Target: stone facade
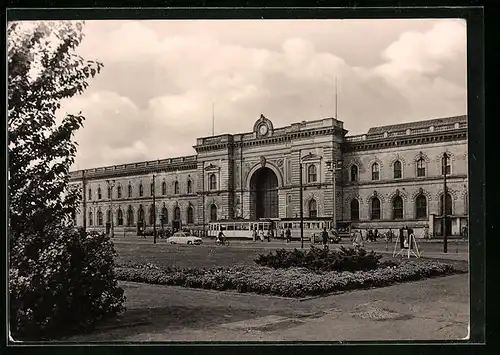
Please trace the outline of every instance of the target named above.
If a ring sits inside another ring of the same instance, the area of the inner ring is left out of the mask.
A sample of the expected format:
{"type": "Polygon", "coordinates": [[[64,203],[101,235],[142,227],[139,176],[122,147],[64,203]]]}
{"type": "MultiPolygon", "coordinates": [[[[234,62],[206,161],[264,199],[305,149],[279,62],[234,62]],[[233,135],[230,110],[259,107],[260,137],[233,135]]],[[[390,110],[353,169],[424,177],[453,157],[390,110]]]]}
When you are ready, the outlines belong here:
{"type": "MultiPolygon", "coordinates": [[[[333,176],[330,162],[336,162],[336,216],[338,221],[350,221],[355,228],[398,228],[405,224],[417,229],[427,227],[432,234],[440,228],[439,219],[443,190],[442,159],[444,151],[449,155],[448,192],[451,197],[452,233],[457,235],[467,221],[467,116],[452,117],[390,126],[372,128],[364,135],[348,136],[342,122],[332,118],[298,123],[275,129],[271,121],[262,115],[255,123],[253,132],[202,138],[198,138],[194,147],[197,155],[71,172],[71,184],[85,185],[86,200],[85,207],[88,228],[104,228],[112,204],[115,233],[133,231],[139,218],[143,215],[146,226],[152,224],[152,197],[151,186],[154,174],[157,225],[168,224],[179,217],[183,225],[193,228],[205,225],[212,219],[252,219],[255,213],[251,188],[252,177],[259,169],[268,168],[277,177],[278,218],[296,218],[300,216],[300,203],[302,203],[304,216],[333,217],[333,176]],[[425,196],[425,210],[417,213],[416,202],[418,196],[425,196]],[[380,201],[380,217],[373,210],[374,197],[380,201]],[[108,181],[114,184],[112,201],[108,195],[108,181]],[[402,211],[397,212],[394,201],[402,199],[402,211]],[[302,174],[303,198],[300,202],[301,170],[302,174]],[[133,220],[128,221],[129,214],[133,214],[133,220]]],[[[83,225],[83,202],[77,218],[77,225],[83,225]]]]}

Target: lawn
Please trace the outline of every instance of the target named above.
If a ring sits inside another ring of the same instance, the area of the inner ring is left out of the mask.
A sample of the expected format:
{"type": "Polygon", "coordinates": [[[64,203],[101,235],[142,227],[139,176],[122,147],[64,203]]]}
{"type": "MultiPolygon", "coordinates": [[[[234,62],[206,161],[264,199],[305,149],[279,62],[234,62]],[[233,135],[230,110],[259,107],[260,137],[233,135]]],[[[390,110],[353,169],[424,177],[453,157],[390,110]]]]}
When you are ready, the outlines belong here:
{"type": "MultiPolygon", "coordinates": [[[[171,267],[174,268],[196,268],[194,269],[206,268],[240,266],[256,266],[254,260],[261,254],[267,254],[271,249],[254,248],[248,247],[242,248],[237,245],[227,247],[202,245],[203,246],[192,246],[161,244],[131,244],[116,243],[115,248],[118,254],[117,263],[122,264],[129,262],[140,263],[151,263],[163,268],[171,267]]],[[[445,262],[452,265],[457,269],[463,271],[468,271],[468,263],[465,261],[447,261],[445,262]]],[[[395,258],[386,254],[382,260],[390,260],[395,258]]],[[[411,260],[417,262],[425,262],[427,259],[418,259],[412,258],[411,260]]],[[[368,245],[366,250],[370,250],[368,245]]],[[[397,260],[402,260],[398,256],[397,260]]]]}
{"type": "MultiPolygon", "coordinates": [[[[340,268],[337,272],[333,270],[314,271],[298,265],[287,268],[277,268],[256,265],[254,260],[261,254],[269,252],[270,250],[243,248],[236,246],[229,247],[134,244],[117,244],[118,257],[116,270],[118,279],[143,283],[169,285],[217,290],[231,290],[298,298],[349,290],[386,286],[396,283],[414,281],[431,277],[449,275],[463,270],[463,265],[458,268],[454,265],[433,260],[417,259],[410,260],[399,258],[396,263],[373,265],[367,269],[353,269],[352,273],[340,268]]],[[[383,262],[394,258],[384,257],[383,262]]]]}

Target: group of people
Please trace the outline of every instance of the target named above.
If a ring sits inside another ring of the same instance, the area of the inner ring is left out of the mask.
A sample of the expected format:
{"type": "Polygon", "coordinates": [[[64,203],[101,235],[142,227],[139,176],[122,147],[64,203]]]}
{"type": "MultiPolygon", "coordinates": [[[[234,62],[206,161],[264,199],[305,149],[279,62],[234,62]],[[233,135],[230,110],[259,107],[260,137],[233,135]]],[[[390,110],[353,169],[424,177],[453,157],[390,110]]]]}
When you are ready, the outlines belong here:
{"type": "Polygon", "coordinates": [[[262,229],[258,231],[256,230],[258,229],[254,229],[253,232],[253,240],[255,241],[260,240],[261,242],[265,242],[266,238],[269,243],[273,237],[274,240],[274,230],[269,230],[265,231],[262,229]]]}

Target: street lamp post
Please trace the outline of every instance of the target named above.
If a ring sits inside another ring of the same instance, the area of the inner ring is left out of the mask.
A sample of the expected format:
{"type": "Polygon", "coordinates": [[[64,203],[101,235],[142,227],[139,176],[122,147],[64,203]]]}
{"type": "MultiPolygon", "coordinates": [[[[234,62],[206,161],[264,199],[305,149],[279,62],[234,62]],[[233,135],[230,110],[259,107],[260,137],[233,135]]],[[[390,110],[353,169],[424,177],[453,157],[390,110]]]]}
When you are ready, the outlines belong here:
{"type": "Polygon", "coordinates": [[[342,167],[342,161],[339,160],[338,162],[327,162],[327,166],[329,171],[332,173],[332,183],[333,187],[332,189],[333,197],[332,195],[333,201],[333,211],[332,215],[333,221],[333,228],[335,232],[337,229],[336,205],[336,179],[337,171],[341,171],[342,167]]]}
{"type": "Polygon", "coordinates": [[[83,170],[82,173],[82,179],[83,199],[83,227],[84,235],[86,235],[87,227],[87,211],[86,204],[87,206],[86,199],[86,192],[87,194],[86,187],[86,179],[85,170],[83,170]]]}
{"type": "Polygon", "coordinates": [[[113,190],[115,181],[113,180],[106,180],[106,181],[108,185],[110,202],[110,237],[112,238],[114,237],[114,233],[113,214],[113,190]]]}
{"type": "Polygon", "coordinates": [[[300,188],[299,194],[300,206],[300,231],[301,245],[301,249],[303,249],[304,245],[304,238],[303,209],[303,178],[302,176],[303,172],[303,168],[302,159],[299,163],[300,169],[300,176],[299,180],[300,188]]]}
{"type": "Polygon", "coordinates": [[[446,226],[447,218],[446,213],[447,209],[447,205],[446,201],[447,197],[447,164],[448,156],[446,152],[443,155],[443,168],[442,166],[443,172],[443,203],[442,201],[443,215],[442,221],[443,227],[442,226],[443,234],[443,253],[447,253],[448,246],[447,239],[447,233],[446,226]]]}
{"type": "Polygon", "coordinates": [[[156,209],[155,190],[155,179],[156,175],[154,174],[152,174],[152,189],[153,209],[153,241],[155,245],[157,241],[156,219],[156,209]]]}

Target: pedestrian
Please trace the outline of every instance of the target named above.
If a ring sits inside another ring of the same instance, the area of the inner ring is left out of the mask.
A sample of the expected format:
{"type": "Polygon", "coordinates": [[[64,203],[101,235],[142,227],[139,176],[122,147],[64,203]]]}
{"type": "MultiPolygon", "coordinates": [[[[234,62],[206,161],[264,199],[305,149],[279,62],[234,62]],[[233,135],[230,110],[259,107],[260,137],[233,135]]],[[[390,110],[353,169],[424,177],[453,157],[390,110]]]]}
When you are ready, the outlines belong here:
{"type": "Polygon", "coordinates": [[[280,239],[283,239],[281,240],[285,239],[284,232],[283,228],[280,233],[280,239]]]}
{"type": "Polygon", "coordinates": [[[366,238],[368,242],[372,242],[373,240],[373,233],[372,229],[369,229],[367,233],[367,238],[366,238]]]}
{"type": "Polygon", "coordinates": [[[355,236],[353,242],[353,247],[355,248],[359,248],[364,246],[362,234],[362,230],[355,232],[355,236]]]}
{"type": "Polygon", "coordinates": [[[261,243],[262,242],[264,241],[264,231],[265,230],[261,229],[259,235],[261,243]]]}
{"type": "Polygon", "coordinates": [[[378,229],[375,229],[374,232],[374,237],[373,235],[374,240],[372,241],[376,242],[378,237],[379,231],[378,233],[378,229]]]}
{"type": "Polygon", "coordinates": [[[253,241],[255,242],[257,239],[257,229],[254,229],[253,232],[253,241]]]}
{"type": "Polygon", "coordinates": [[[323,243],[324,249],[328,249],[328,232],[326,228],[325,226],[321,234],[323,243]]]}
{"type": "Polygon", "coordinates": [[[268,234],[268,242],[270,242],[271,238],[274,239],[274,232],[275,231],[271,230],[270,231],[268,234]]]}
{"type": "Polygon", "coordinates": [[[291,242],[291,232],[289,228],[287,228],[285,233],[286,237],[286,242],[289,243],[291,242]]]}

